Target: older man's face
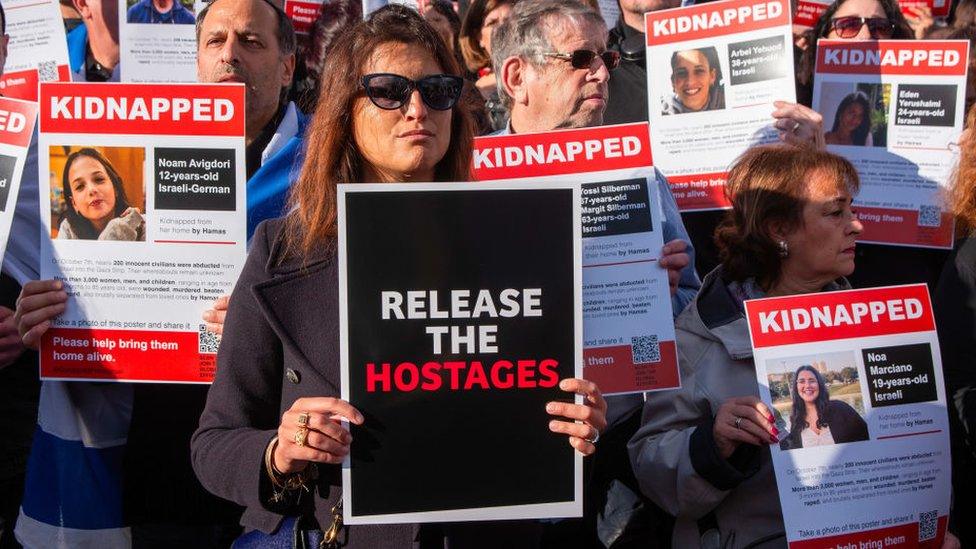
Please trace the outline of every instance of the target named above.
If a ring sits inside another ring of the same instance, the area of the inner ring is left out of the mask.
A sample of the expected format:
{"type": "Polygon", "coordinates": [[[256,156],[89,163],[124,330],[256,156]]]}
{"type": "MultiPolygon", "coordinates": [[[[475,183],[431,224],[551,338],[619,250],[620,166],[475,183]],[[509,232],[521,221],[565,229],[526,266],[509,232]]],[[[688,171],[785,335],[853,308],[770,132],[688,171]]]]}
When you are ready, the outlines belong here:
{"type": "MultiPolygon", "coordinates": [[[[608,98],[609,70],[598,56],[587,68],[574,68],[569,60],[544,56],[542,64],[537,66],[530,64],[527,70],[526,81],[529,108],[541,127],[552,128],[575,128],[601,125],[608,98]]],[[[606,51],[607,33],[606,26],[588,21],[579,27],[566,19],[550,28],[549,36],[553,51],[559,53],[571,53],[575,50],[585,49],[601,53],[606,51]]]]}
{"type": "Polygon", "coordinates": [[[248,129],[250,135],[252,123],[265,124],[277,110],[282,87],[290,83],[294,66],[294,55],[283,56],[279,46],[277,34],[277,14],[264,0],[217,0],[211,6],[203,22],[198,42],[197,74],[199,82],[243,82],[246,86],[246,97],[248,129]]]}

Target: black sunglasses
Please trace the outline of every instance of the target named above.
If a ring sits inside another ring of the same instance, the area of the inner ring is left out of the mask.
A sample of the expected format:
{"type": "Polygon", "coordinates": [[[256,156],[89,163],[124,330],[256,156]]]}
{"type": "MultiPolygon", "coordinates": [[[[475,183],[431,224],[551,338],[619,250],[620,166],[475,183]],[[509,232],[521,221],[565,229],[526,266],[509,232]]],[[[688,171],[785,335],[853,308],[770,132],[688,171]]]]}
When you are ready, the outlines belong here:
{"type": "Polygon", "coordinates": [[[380,109],[393,110],[401,108],[404,104],[408,103],[414,89],[418,90],[424,104],[431,109],[441,111],[451,109],[459,99],[462,90],[463,82],[462,77],[445,74],[439,74],[427,76],[415,81],[400,75],[388,73],[376,73],[363,76],[362,85],[371,102],[380,109]]]}
{"type": "Polygon", "coordinates": [[[894,26],[887,18],[881,17],[866,18],[857,16],[846,16],[832,19],[830,23],[830,27],[840,38],[847,39],[854,38],[859,33],[862,26],[867,25],[870,36],[875,39],[884,39],[891,38],[894,30],[894,26]]]}
{"type": "Polygon", "coordinates": [[[619,51],[609,50],[599,53],[591,50],[579,49],[568,53],[556,52],[543,52],[542,56],[558,58],[569,61],[574,69],[591,69],[594,61],[598,56],[601,59],[608,70],[612,70],[619,65],[620,57],[619,51]]]}

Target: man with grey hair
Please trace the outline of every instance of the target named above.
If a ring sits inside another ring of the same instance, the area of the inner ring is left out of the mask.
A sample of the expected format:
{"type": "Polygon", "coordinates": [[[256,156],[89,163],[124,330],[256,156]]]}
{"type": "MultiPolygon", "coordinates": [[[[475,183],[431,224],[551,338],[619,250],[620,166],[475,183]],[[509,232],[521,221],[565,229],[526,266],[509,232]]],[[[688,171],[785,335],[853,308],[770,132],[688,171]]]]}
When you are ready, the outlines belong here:
{"type": "MultiPolygon", "coordinates": [[[[540,0],[517,3],[506,20],[492,34],[492,59],[500,97],[510,112],[509,125],[495,135],[548,131],[561,128],[578,128],[601,125],[609,97],[610,72],[619,64],[620,54],[607,48],[608,30],[601,16],[586,5],[577,1],[540,0]]],[[[658,546],[662,541],[658,534],[670,534],[667,516],[641,497],[626,452],[626,443],[639,425],[643,398],[638,394],[608,397],[608,429],[602,434],[587,483],[584,525],[584,535],[592,536],[594,531],[602,544],[608,547],[638,546],[658,546]]],[[[666,179],[658,171],[657,186],[664,217],[662,232],[666,243],[658,263],[668,271],[675,317],[692,299],[701,285],[694,267],[694,251],[666,179]]]]}

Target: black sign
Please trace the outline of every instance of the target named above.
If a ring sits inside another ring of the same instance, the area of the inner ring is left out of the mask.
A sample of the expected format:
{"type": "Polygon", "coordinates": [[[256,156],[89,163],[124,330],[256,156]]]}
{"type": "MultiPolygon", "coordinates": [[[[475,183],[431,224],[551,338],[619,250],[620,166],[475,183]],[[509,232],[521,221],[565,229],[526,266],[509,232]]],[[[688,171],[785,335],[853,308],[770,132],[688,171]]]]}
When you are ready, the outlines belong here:
{"type": "Polygon", "coordinates": [[[936,383],[931,348],[928,343],[873,348],[861,350],[868,382],[872,407],[880,407],[933,401],[937,400],[936,383]]]}
{"type": "Polygon", "coordinates": [[[10,190],[14,182],[14,170],[16,163],[16,157],[5,155],[0,155],[0,212],[6,211],[6,205],[10,190]]]}
{"type": "MultiPolygon", "coordinates": [[[[565,188],[512,190],[434,190],[366,192],[347,191],[344,199],[347,342],[349,401],[366,416],[363,427],[352,427],[351,482],[351,517],[537,504],[575,502],[575,456],[565,436],[549,432],[545,404],[552,400],[572,401],[572,396],[558,389],[558,380],[574,376],[577,345],[574,239],[573,191],[565,188]]],[[[528,515],[516,512],[489,518],[521,518],[528,515]]]]}
{"type": "Polygon", "coordinates": [[[231,149],[202,149],[166,148],[158,147],[154,151],[155,209],[162,210],[201,210],[234,211],[236,206],[235,150],[231,149]]]}

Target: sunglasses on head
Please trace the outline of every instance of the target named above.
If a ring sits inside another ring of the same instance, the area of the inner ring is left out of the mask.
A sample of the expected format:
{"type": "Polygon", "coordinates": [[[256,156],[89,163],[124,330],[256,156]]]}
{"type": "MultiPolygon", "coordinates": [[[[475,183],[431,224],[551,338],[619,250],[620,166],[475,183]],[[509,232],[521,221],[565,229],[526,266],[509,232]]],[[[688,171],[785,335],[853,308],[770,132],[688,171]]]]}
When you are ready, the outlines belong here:
{"type": "Polygon", "coordinates": [[[866,18],[857,16],[846,16],[832,19],[830,23],[830,28],[841,38],[847,39],[854,38],[859,33],[862,26],[867,25],[870,36],[875,39],[884,39],[891,38],[894,30],[894,26],[887,18],[881,17],[866,18]]]}
{"type": "Polygon", "coordinates": [[[445,74],[439,74],[427,76],[415,81],[400,75],[388,73],[376,73],[363,76],[362,85],[371,102],[380,109],[393,110],[401,108],[404,104],[408,103],[414,90],[419,91],[422,101],[428,108],[441,111],[451,109],[459,99],[462,90],[463,82],[462,77],[445,74]]]}
{"type": "Polygon", "coordinates": [[[588,69],[592,68],[594,60],[599,57],[608,70],[612,70],[619,65],[620,55],[617,51],[610,50],[599,53],[591,50],[579,49],[568,53],[556,52],[542,52],[543,56],[556,58],[570,61],[571,65],[574,69],[588,69]]]}

